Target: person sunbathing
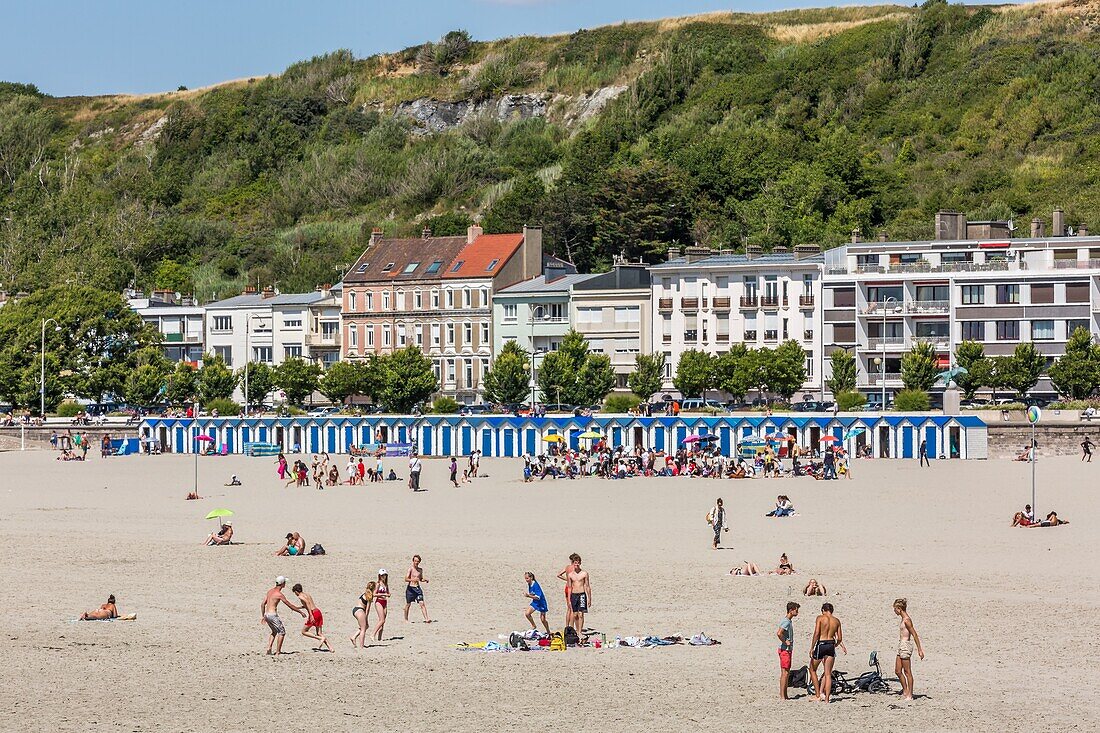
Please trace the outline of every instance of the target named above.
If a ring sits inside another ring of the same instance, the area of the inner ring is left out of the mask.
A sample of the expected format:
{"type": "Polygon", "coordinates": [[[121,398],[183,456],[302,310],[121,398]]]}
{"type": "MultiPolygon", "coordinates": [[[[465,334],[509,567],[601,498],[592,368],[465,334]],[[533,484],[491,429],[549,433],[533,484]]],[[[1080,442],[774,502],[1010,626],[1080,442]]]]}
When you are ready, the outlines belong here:
{"type": "Polygon", "coordinates": [[[803,590],[803,594],[806,596],[823,596],[827,595],[827,588],[816,580],[811,578],[803,590]]]}
{"type": "Polygon", "coordinates": [[[231,475],[231,480],[227,483],[223,485],[229,487],[236,486],[241,486],[242,484],[237,475],[233,474],[235,475],[231,475]]]}
{"type": "Polygon", "coordinates": [[[304,540],[297,531],[286,534],[286,545],[276,552],[276,556],[296,556],[305,555],[304,540]]]}
{"type": "Polygon", "coordinates": [[[774,510],[765,515],[771,517],[786,517],[794,514],[794,509],[793,504],[786,495],[781,495],[777,497],[776,506],[774,510]]]}
{"type": "Polygon", "coordinates": [[[744,561],[741,566],[736,566],[730,570],[730,574],[736,576],[754,576],[761,575],[759,568],[755,563],[744,561]]]}
{"type": "Polygon", "coordinates": [[[1016,461],[1027,461],[1030,459],[1031,451],[1031,447],[1025,446],[1022,450],[1014,459],[1016,461]]]}
{"type": "Polygon", "coordinates": [[[769,574],[786,575],[797,574],[792,565],[789,561],[787,556],[784,552],[780,557],[779,566],[774,570],[769,572],[769,574]]]}
{"type": "Polygon", "coordinates": [[[1031,505],[1027,504],[1025,507],[1024,511],[1015,513],[1012,525],[1014,527],[1027,527],[1035,524],[1035,517],[1031,505]]]}
{"type": "Polygon", "coordinates": [[[187,500],[198,500],[202,498],[197,491],[192,491],[187,494],[185,498],[187,500]]]}
{"type": "Polygon", "coordinates": [[[233,530],[232,523],[228,521],[221,525],[219,532],[210,534],[204,544],[205,546],[220,545],[226,545],[231,544],[231,540],[233,535],[233,530]]]}
{"type": "Polygon", "coordinates": [[[112,593],[108,598],[106,603],[101,605],[98,609],[92,611],[88,611],[81,614],[80,620],[105,620],[117,618],[119,616],[114,595],[112,593]]]}
{"type": "Polygon", "coordinates": [[[1036,524],[1029,525],[1033,527],[1054,527],[1069,524],[1068,520],[1061,520],[1057,515],[1057,513],[1052,511],[1047,516],[1045,520],[1036,524]]]}
{"type": "Polygon", "coordinates": [[[744,464],[739,464],[734,470],[731,475],[732,478],[737,479],[742,479],[747,478],[747,472],[744,464]]]}

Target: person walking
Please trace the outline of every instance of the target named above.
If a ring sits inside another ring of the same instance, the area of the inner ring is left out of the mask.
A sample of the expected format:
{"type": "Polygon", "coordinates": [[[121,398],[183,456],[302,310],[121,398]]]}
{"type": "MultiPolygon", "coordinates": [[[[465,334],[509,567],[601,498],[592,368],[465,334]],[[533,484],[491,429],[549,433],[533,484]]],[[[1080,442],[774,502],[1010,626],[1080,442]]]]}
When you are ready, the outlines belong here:
{"type": "Polygon", "coordinates": [[[911,618],[907,612],[907,599],[901,598],[894,601],[893,608],[895,614],[900,617],[899,640],[897,655],[895,666],[895,672],[902,686],[902,698],[907,701],[913,701],[913,676],[911,666],[911,660],[914,647],[920,659],[924,660],[924,654],[920,638],[916,631],[911,618]]]}
{"type": "Polygon", "coordinates": [[[1081,460],[1087,462],[1091,462],[1092,455],[1091,448],[1096,446],[1087,435],[1082,442],[1081,445],[1083,451],[1081,460]]]}
{"type": "Polygon", "coordinates": [[[414,454],[409,460],[410,476],[409,481],[410,487],[414,492],[421,491],[420,484],[420,476],[422,468],[421,460],[418,455],[414,454]]]}
{"type": "Polygon", "coordinates": [[[707,515],[707,519],[713,529],[713,549],[717,550],[720,544],[721,534],[724,528],[728,533],[728,529],[725,525],[725,518],[723,502],[722,498],[718,498],[715,505],[707,515]]]}
{"type": "Polygon", "coordinates": [[[919,452],[920,466],[929,466],[930,464],[928,457],[927,448],[927,440],[921,440],[919,447],[919,452]]]}
{"type": "Polygon", "coordinates": [[[792,660],[794,631],[793,626],[793,619],[799,615],[800,604],[792,601],[786,604],[787,614],[778,626],[777,635],[780,642],[778,652],[780,667],[780,677],[779,684],[781,700],[788,700],[788,683],[792,660]]]}
{"type": "Polygon", "coordinates": [[[835,664],[836,648],[840,648],[846,654],[840,620],[833,615],[834,606],[827,602],[821,606],[822,611],[816,620],[811,643],[810,662],[810,673],[817,699],[829,703],[833,686],[831,676],[835,664]],[[823,666],[822,675],[818,678],[817,671],[819,665],[823,666]]]}
{"type": "Polygon", "coordinates": [[[414,555],[411,562],[411,566],[407,572],[405,579],[407,585],[405,593],[406,604],[404,610],[404,622],[409,623],[409,612],[412,604],[417,602],[423,615],[425,623],[431,623],[426,607],[422,585],[428,582],[421,564],[421,556],[414,555]]]}
{"type": "Polygon", "coordinates": [[[450,479],[449,479],[456,489],[459,487],[457,476],[458,465],[455,456],[451,456],[449,467],[450,475],[450,479]]]}
{"type": "Polygon", "coordinates": [[[529,572],[524,574],[527,585],[527,591],[525,595],[530,601],[529,607],[524,614],[533,629],[538,629],[533,617],[534,613],[540,613],[540,620],[548,636],[550,632],[546,615],[548,611],[548,607],[545,595],[533,573],[529,572]]]}
{"type": "Polygon", "coordinates": [[[284,576],[278,576],[275,581],[275,585],[266,593],[265,598],[261,605],[261,625],[267,625],[271,631],[267,646],[266,655],[280,655],[285,636],[285,628],[278,614],[278,604],[282,603],[304,617],[306,614],[303,606],[297,606],[286,598],[283,593],[287,580],[284,576]],[[275,644],[274,653],[272,650],[273,644],[275,644]]]}

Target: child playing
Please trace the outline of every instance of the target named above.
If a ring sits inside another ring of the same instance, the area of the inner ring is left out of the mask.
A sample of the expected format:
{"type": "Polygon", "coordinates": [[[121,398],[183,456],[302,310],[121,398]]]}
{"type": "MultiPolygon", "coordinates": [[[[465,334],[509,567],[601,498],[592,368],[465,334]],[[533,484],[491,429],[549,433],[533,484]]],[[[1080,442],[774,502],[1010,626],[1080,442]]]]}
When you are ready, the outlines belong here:
{"type": "Polygon", "coordinates": [[[527,571],[525,578],[528,587],[525,596],[531,600],[530,606],[525,612],[525,616],[533,629],[538,629],[532,616],[536,612],[540,613],[540,620],[544,627],[548,635],[550,632],[546,616],[548,609],[545,596],[533,573],[527,571]]]}
{"type": "Polygon", "coordinates": [[[317,640],[321,643],[317,650],[333,651],[322,631],[323,623],[323,615],[310,594],[303,591],[303,586],[299,583],[292,586],[292,591],[303,604],[306,610],[305,616],[306,620],[301,632],[303,636],[317,640]],[[315,629],[317,633],[308,633],[311,627],[315,629]]]}

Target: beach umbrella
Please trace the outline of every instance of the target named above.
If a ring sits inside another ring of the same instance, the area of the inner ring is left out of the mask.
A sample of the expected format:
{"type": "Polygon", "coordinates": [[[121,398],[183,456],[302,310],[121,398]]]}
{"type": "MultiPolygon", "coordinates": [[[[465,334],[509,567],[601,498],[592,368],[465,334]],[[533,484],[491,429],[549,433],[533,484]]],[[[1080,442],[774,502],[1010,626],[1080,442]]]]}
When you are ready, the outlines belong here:
{"type": "Polygon", "coordinates": [[[866,429],[862,427],[857,427],[851,429],[844,434],[843,439],[846,441],[854,438],[866,432],[866,429]]]}
{"type": "Polygon", "coordinates": [[[691,435],[684,439],[683,443],[687,444],[688,443],[694,443],[699,442],[701,436],[695,435],[691,435]]]}
{"type": "Polygon", "coordinates": [[[215,509],[211,511],[206,515],[205,520],[234,516],[234,511],[227,509],[221,508],[219,509],[215,509]]]}
{"type": "Polygon", "coordinates": [[[581,434],[577,437],[584,439],[598,439],[603,437],[602,434],[596,432],[592,430],[588,430],[581,434]]]}
{"type": "Polygon", "coordinates": [[[821,438],[821,442],[834,442],[839,441],[837,437],[833,435],[826,435],[821,438]]]}
{"type": "Polygon", "coordinates": [[[546,442],[559,442],[563,440],[562,436],[557,434],[551,434],[546,436],[542,439],[546,442]]]}

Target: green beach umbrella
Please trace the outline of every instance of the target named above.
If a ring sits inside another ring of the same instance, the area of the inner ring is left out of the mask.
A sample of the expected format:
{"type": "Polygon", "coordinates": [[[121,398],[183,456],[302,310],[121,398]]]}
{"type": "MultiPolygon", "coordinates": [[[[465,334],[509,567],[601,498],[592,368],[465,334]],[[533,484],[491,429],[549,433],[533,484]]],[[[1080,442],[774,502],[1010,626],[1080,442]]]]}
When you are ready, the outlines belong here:
{"type": "Polygon", "coordinates": [[[227,509],[214,509],[206,515],[205,519],[213,519],[231,516],[235,513],[231,510],[227,509]]]}

